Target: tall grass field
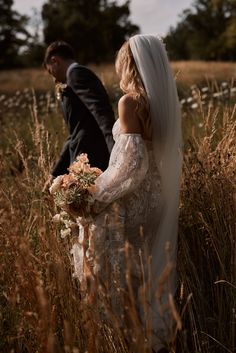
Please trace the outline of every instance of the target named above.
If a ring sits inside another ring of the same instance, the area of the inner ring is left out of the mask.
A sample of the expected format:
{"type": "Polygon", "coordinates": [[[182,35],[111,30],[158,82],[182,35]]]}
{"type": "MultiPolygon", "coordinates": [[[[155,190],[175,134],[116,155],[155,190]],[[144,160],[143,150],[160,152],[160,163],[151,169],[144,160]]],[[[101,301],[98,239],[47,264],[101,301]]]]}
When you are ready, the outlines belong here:
{"type": "MultiPolygon", "coordinates": [[[[60,229],[51,220],[56,211],[54,203],[48,189],[48,178],[53,164],[57,158],[67,133],[55,94],[52,79],[41,69],[33,70],[0,71],[0,270],[0,353],[147,353],[151,352],[144,333],[136,323],[135,317],[131,315],[130,324],[125,330],[121,330],[114,317],[109,323],[103,323],[98,317],[96,310],[91,303],[83,300],[77,281],[73,276],[70,252],[73,239],[60,237],[60,229]]],[[[183,157],[178,243],[178,288],[174,298],[173,309],[174,324],[173,339],[169,348],[172,353],[236,353],[236,177],[235,173],[236,161],[236,70],[235,65],[229,63],[177,62],[172,64],[178,88],[182,110],[183,148],[183,157]]],[[[106,87],[115,111],[120,96],[119,83],[112,65],[93,67],[106,87]]],[[[133,313],[133,308],[129,306],[128,310],[133,313]]]]}

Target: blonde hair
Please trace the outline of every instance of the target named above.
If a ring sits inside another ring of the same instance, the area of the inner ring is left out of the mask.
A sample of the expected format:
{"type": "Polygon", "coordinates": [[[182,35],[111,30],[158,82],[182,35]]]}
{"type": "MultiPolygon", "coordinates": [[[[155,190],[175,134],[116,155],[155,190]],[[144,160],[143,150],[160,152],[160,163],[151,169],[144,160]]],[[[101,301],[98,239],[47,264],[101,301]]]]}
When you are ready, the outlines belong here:
{"type": "Polygon", "coordinates": [[[143,84],[134,60],[130,47],[129,43],[128,41],[123,44],[118,53],[116,59],[115,65],[116,71],[120,79],[120,87],[123,92],[127,94],[131,94],[137,102],[137,106],[136,111],[142,127],[144,133],[147,138],[151,140],[152,131],[151,127],[150,110],[148,98],[143,84]]]}

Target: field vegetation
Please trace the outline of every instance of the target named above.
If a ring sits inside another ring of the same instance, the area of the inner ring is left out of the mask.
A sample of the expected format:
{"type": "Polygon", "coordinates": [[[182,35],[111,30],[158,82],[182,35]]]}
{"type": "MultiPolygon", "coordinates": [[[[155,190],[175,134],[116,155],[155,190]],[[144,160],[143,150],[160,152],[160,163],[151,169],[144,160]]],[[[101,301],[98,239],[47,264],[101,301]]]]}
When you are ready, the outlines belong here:
{"type": "MultiPolygon", "coordinates": [[[[1,271],[0,286],[0,353],[112,353],[146,353],[150,352],[145,340],[145,335],[136,324],[135,318],[131,317],[132,327],[123,332],[117,327],[115,319],[110,325],[102,325],[92,307],[81,298],[77,282],[73,275],[70,255],[71,239],[62,239],[58,228],[51,220],[56,211],[47,184],[49,174],[67,133],[58,103],[55,97],[52,80],[43,69],[0,71],[0,267],[1,271]]],[[[182,109],[182,121],[184,141],[183,149],[184,153],[179,223],[178,276],[178,288],[175,298],[175,327],[180,327],[180,319],[183,329],[173,332],[172,352],[183,353],[236,353],[236,230],[235,226],[236,212],[235,168],[236,164],[236,130],[235,107],[236,100],[235,65],[229,63],[173,62],[172,66],[176,77],[182,109]]],[[[104,65],[93,68],[101,78],[109,93],[114,109],[121,94],[113,66],[104,65]]]]}

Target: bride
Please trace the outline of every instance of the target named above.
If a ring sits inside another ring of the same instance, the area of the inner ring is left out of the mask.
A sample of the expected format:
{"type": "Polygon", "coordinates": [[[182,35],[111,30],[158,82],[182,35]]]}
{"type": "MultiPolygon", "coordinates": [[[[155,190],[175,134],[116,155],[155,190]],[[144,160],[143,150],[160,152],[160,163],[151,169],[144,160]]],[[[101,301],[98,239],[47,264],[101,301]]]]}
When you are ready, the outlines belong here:
{"type": "Polygon", "coordinates": [[[117,55],[116,70],[120,78],[120,86],[124,94],[118,104],[118,119],[113,128],[113,135],[115,142],[110,158],[109,166],[96,181],[96,188],[93,194],[95,201],[93,211],[95,215],[88,227],[88,236],[89,244],[85,253],[83,249],[83,239],[85,227],[81,220],[79,241],[73,247],[72,252],[74,260],[75,274],[81,281],[88,275],[84,265],[89,263],[93,278],[104,285],[97,288],[106,290],[109,295],[112,308],[123,317],[121,293],[127,293],[135,303],[140,320],[145,327],[150,320],[152,332],[152,348],[158,351],[164,347],[164,341],[168,342],[173,322],[169,302],[175,290],[175,272],[178,212],[181,166],[181,122],[179,102],[175,83],[164,45],[155,35],[135,35],[123,44],[117,55]]]}

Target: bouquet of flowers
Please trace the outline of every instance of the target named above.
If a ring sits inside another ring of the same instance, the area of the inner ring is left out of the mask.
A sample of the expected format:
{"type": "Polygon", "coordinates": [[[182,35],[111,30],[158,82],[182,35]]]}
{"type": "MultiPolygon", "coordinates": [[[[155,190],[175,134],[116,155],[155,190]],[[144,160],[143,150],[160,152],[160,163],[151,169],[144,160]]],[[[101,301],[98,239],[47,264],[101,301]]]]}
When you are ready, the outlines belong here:
{"type": "Polygon", "coordinates": [[[91,207],[94,202],[92,195],[92,193],[95,189],[95,180],[102,172],[99,168],[90,167],[87,154],[80,154],[68,169],[69,174],[61,175],[55,178],[49,190],[53,196],[56,205],[61,209],[60,213],[55,215],[52,219],[57,223],[64,223],[66,229],[61,231],[62,238],[63,237],[70,233],[71,229],[76,223],[76,218],[83,218],[88,220],[90,217],[91,207]]]}

